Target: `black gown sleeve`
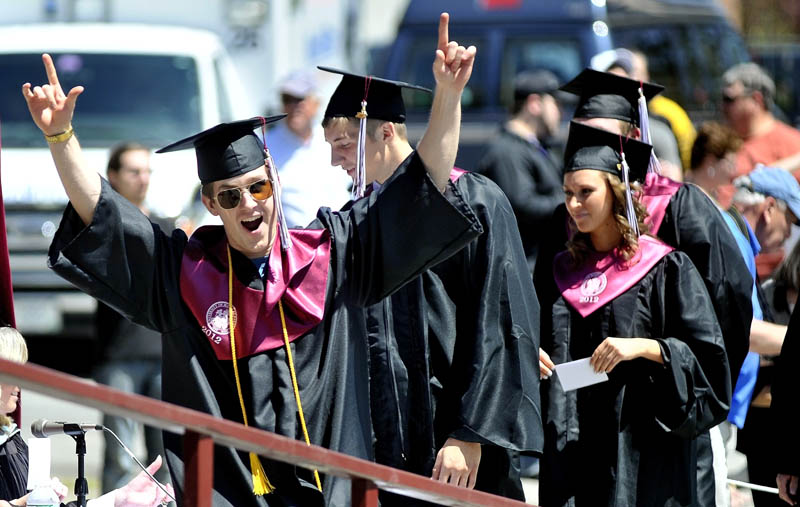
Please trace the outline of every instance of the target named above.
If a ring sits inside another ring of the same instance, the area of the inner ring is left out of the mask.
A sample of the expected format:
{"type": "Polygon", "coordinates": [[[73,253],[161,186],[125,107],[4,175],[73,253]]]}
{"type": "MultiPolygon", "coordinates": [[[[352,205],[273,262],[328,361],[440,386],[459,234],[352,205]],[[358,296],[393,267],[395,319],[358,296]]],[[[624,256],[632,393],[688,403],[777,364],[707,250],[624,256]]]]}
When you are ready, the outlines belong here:
{"type": "Polygon", "coordinates": [[[779,357],[776,362],[775,371],[772,386],[771,416],[773,421],[772,444],[771,452],[775,458],[776,464],[775,468],[779,473],[800,476],[800,433],[798,429],[798,417],[800,413],[798,409],[797,392],[800,385],[800,317],[800,305],[796,305],[791,317],[783,346],[779,357]]]}
{"type": "Polygon", "coordinates": [[[91,223],[86,227],[70,203],[66,208],[59,228],[49,249],[48,264],[58,274],[86,293],[102,301],[133,322],[161,332],[174,330],[182,313],[179,286],[180,261],[187,239],[182,230],[171,231],[171,236],[154,224],[136,207],[113,190],[106,180],[102,180],[101,194],[91,223]]]}
{"type": "Polygon", "coordinates": [[[698,188],[690,183],[681,186],[669,205],[657,235],[666,243],[687,254],[699,272],[709,294],[720,326],[727,351],[732,382],[736,381],[740,368],[749,349],[750,327],[753,315],[751,300],[753,280],[733,237],[714,203],[698,188]]]}
{"type": "MultiPolygon", "coordinates": [[[[565,204],[561,203],[557,206],[542,233],[539,251],[533,273],[533,279],[542,313],[546,318],[541,318],[540,331],[540,336],[544,340],[552,335],[552,323],[551,314],[553,305],[560,296],[560,291],[556,285],[553,273],[553,262],[555,256],[566,248],[568,225],[568,215],[565,204]]],[[[544,345],[544,350],[549,353],[548,345],[544,345]]]]}
{"type": "Polygon", "coordinates": [[[658,312],[663,332],[661,337],[654,337],[661,345],[664,364],[652,377],[655,391],[650,398],[653,402],[656,418],[663,428],[685,438],[693,438],[726,419],[731,397],[731,383],[728,362],[720,330],[709,299],[703,288],[703,280],[687,256],[680,252],[672,252],[659,267],[664,272],[656,284],[664,289],[657,303],[653,301],[651,309],[658,312]]]}
{"type": "Polygon", "coordinates": [[[539,306],[522,246],[514,213],[508,200],[498,186],[488,179],[477,174],[466,173],[457,180],[455,186],[464,196],[479,218],[485,232],[450,259],[432,269],[443,282],[456,311],[456,327],[454,336],[443,329],[434,333],[438,339],[449,337],[452,343],[439,344],[453,356],[449,365],[434,365],[434,374],[443,381],[444,392],[437,408],[437,425],[450,436],[461,440],[491,444],[513,450],[540,452],[543,446],[539,392],[538,359],[539,306]],[[441,425],[444,418],[449,428],[443,429],[441,425]],[[442,374],[443,367],[450,371],[442,374]]]}
{"type": "Polygon", "coordinates": [[[437,189],[418,154],[414,152],[406,159],[379,191],[357,201],[348,209],[341,212],[318,216],[332,233],[335,243],[345,247],[345,251],[337,254],[345,256],[342,284],[347,291],[351,302],[357,306],[365,306],[376,303],[434,265],[449,257],[483,232],[478,219],[457,188],[450,183],[444,193],[437,189]]]}

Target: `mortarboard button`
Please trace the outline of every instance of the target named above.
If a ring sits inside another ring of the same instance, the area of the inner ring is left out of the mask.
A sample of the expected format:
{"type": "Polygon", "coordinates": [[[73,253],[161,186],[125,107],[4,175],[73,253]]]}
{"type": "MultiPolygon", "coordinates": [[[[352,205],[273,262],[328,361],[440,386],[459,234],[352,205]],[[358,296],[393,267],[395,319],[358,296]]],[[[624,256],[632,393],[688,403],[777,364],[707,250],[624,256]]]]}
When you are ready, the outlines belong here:
{"type": "Polygon", "coordinates": [[[433,93],[430,89],[408,83],[369,76],[360,75],[328,67],[321,66],[317,68],[323,71],[342,75],[342,79],[330,99],[325,112],[325,118],[342,117],[354,117],[360,112],[362,99],[367,101],[366,109],[368,118],[378,119],[395,123],[404,123],[406,118],[405,106],[402,97],[402,89],[406,88],[429,93],[433,93]]]}
{"type": "Polygon", "coordinates": [[[196,153],[199,179],[204,184],[241,175],[264,165],[265,156],[264,147],[258,136],[252,131],[262,126],[282,119],[287,115],[276,115],[268,117],[255,117],[250,119],[220,124],[171,144],[156,151],[156,153],[162,153],[194,148],[196,153]]]}
{"type": "MultiPolygon", "coordinates": [[[[573,118],[612,118],[622,120],[639,126],[639,120],[638,103],[640,82],[635,80],[614,74],[586,68],[572,80],[561,87],[561,91],[580,96],[573,118]]],[[[663,91],[663,86],[651,83],[641,83],[643,94],[648,101],[663,91]]]]}
{"type": "Polygon", "coordinates": [[[652,147],[642,142],[577,122],[573,120],[570,124],[568,139],[564,157],[564,173],[588,169],[604,171],[622,177],[620,165],[621,161],[620,148],[624,151],[626,160],[630,170],[630,180],[635,181],[644,181],[648,166],[650,154],[652,147]]]}

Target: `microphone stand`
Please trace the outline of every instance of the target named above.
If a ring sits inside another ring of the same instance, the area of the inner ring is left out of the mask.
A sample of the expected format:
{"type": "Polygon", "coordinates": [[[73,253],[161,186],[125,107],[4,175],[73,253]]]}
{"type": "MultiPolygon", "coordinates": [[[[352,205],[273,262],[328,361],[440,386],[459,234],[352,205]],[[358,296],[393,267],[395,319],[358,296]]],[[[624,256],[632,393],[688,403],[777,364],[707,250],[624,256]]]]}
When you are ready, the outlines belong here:
{"type": "Polygon", "coordinates": [[[77,498],[77,503],[78,507],[86,507],[87,503],[88,485],[85,475],[85,457],[86,451],[85,432],[79,424],[64,424],[64,432],[75,440],[76,444],[76,452],[78,459],[78,473],[74,487],[74,492],[77,498]]]}

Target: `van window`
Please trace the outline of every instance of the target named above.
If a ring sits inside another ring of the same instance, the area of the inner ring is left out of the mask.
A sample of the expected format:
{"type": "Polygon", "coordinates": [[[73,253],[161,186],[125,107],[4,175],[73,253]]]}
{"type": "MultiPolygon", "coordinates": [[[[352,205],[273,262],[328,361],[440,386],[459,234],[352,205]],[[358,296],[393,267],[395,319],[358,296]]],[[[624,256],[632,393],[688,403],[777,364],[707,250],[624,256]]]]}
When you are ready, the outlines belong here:
{"type": "Polygon", "coordinates": [[[749,59],[740,37],[725,23],[696,23],[681,25],[664,25],[656,27],[630,26],[611,26],[615,45],[640,50],[647,55],[651,80],[665,86],[665,95],[679,102],[685,109],[693,111],[714,111],[718,109],[718,100],[720,93],[720,77],[728,67],[749,59]]]}
{"type": "MultiPolygon", "coordinates": [[[[85,92],[78,98],[75,128],[84,147],[105,147],[122,140],[134,140],[152,146],[158,146],[169,140],[182,138],[201,130],[200,102],[196,64],[191,57],[121,54],[98,54],[52,53],[64,92],[78,84],[85,85],[85,92]]],[[[41,133],[31,120],[25,102],[20,93],[21,84],[28,81],[34,84],[47,83],[40,54],[2,54],[3,70],[0,74],[0,122],[2,122],[4,147],[40,147],[43,143],[41,133]]]]}
{"type": "Polygon", "coordinates": [[[797,126],[800,122],[800,87],[795,85],[800,82],[800,44],[794,43],[768,43],[766,44],[754,44],[749,48],[755,62],[762,66],[773,79],[776,86],[776,93],[774,98],[775,106],[773,113],[782,120],[797,126]]]}
{"type": "MultiPolygon", "coordinates": [[[[435,83],[431,70],[432,60],[432,48],[436,47],[437,41],[436,37],[415,37],[406,54],[406,59],[398,80],[434,89],[435,83]]],[[[486,77],[484,73],[474,71],[471,76],[462,96],[462,104],[464,108],[478,108],[487,104],[487,88],[486,77]]],[[[403,98],[408,111],[426,111],[430,108],[432,101],[432,95],[403,89],[403,98]]],[[[472,45],[480,48],[486,44],[483,38],[459,35],[459,43],[465,47],[472,45]]]]}
{"type": "Polygon", "coordinates": [[[500,82],[501,103],[508,108],[513,100],[513,84],[514,78],[518,73],[530,70],[546,69],[554,73],[561,83],[565,83],[580,72],[583,68],[579,45],[577,40],[571,39],[544,39],[525,36],[526,37],[510,37],[505,41],[500,82]]]}

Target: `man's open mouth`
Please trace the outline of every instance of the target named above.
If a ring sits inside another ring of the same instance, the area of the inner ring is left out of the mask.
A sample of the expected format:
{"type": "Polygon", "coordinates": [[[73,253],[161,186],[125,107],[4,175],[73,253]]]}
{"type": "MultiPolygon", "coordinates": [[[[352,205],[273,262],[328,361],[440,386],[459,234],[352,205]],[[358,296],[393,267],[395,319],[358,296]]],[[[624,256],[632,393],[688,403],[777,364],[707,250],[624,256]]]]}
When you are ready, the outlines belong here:
{"type": "Polygon", "coordinates": [[[244,220],[240,222],[247,230],[251,231],[255,231],[260,225],[263,221],[263,217],[259,216],[252,219],[244,220]]]}

